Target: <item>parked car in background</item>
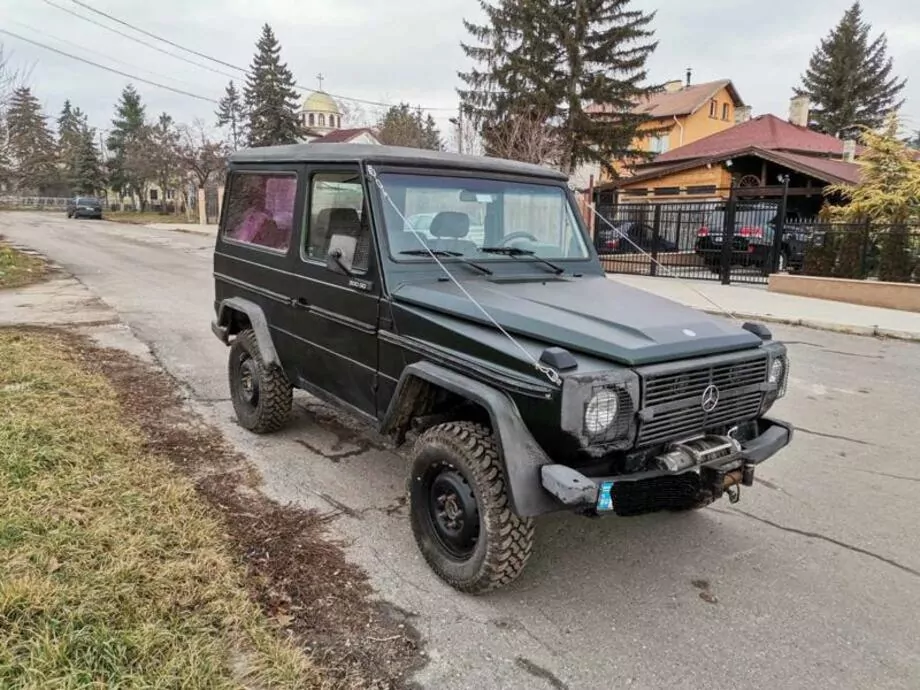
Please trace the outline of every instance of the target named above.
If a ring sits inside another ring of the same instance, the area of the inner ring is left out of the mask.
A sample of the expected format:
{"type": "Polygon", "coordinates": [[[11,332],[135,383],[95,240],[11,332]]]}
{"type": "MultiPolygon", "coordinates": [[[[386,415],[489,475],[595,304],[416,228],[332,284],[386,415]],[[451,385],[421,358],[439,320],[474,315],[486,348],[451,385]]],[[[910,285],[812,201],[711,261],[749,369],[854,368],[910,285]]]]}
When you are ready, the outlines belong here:
{"type": "Polygon", "coordinates": [[[658,253],[673,252],[679,251],[677,244],[661,236],[655,241],[653,227],[644,223],[629,221],[614,221],[611,225],[598,228],[596,235],[596,247],[598,254],[651,253],[656,247],[658,253]]]}
{"type": "MultiPolygon", "coordinates": [[[[766,202],[755,202],[750,204],[739,204],[735,211],[734,237],[732,243],[731,264],[761,268],[771,263],[779,216],[777,204],[766,202]]],[[[801,220],[796,212],[788,212],[782,225],[782,239],[776,268],[779,272],[800,270],[804,262],[805,249],[809,238],[809,228],[795,224],[801,220]]],[[[712,271],[717,273],[721,270],[725,217],[725,209],[720,209],[712,212],[708,218],[704,219],[697,233],[696,253],[701,256],[712,271]]]]}
{"type": "Polygon", "coordinates": [[[101,201],[96,197],[75,197],[68,200],[66,208],[67,218],[90,218],[101,219],[103,214],[101,201]]]}

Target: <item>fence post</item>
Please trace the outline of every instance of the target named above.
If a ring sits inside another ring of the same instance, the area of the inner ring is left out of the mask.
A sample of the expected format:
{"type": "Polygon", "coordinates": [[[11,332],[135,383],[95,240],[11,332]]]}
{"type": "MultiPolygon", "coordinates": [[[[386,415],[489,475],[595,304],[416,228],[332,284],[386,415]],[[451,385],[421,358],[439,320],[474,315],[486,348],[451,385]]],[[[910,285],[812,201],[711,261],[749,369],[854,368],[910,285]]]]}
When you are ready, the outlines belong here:
{"type": "Polygon", "coordinates": [[[197,190],[198,213],[199,219],[199,224],[203,225],[207,224],[206,194],[205,188],[201,187],[197,190]]]}
{"type": "Polygon", "coordinates": [[[871,221],[868,217],[864,223],[864,230],[865,234],[860,259],[860,273],[859,278],[864,279],[868,277],[869,270],[868,263],[868,258],[871,251],[871,229],[872,225],[871,221]]]}
{"type": "Polygon", "coordinates": [[[784,184],[783,193],[778,210],[777,221],[774,228],[774,234],[770,262],[764,264],[764,276],[777,272],[779,267],[779,259],[782,252],[782,245],[785,232],[786,213],[787,209],[789,181],[789,176],[784,174],[783,179],[784,184]]]}
{"type": "Polygon", "coordinates": [[[722,284],[727,285],[731,284],[731,267],[733,248],[735,229],[735,215],[736,199],[734,187],[732,186],[726,208],[723,229],[723,240],[721,256],[720,276],[722,284]]]}
{"type": "Polygon", "coordinates": [[[655,206],[653,213],[652,236],[652,242],[651,253],[652,259],[649,264],[649,276],[657,276],[657,272],[658,264],[657,265],[662,209],[660,204],[655,206]]]}

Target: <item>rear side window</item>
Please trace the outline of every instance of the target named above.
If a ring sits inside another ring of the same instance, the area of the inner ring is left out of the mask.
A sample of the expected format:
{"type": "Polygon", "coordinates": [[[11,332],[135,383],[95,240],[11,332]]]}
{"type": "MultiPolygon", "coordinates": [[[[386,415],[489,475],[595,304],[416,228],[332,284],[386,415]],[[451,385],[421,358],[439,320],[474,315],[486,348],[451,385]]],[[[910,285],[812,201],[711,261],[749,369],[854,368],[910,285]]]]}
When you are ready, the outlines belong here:
{"type": "Polygon", "coordinates": [[[286,252],[290,246],[293,229],[293,218],[297,187],[297,175],[293,173],[262,173],[236,172],[231,174],[227,202],[227,210],[224,235],[227,239],[278,251],[286,252]]]}

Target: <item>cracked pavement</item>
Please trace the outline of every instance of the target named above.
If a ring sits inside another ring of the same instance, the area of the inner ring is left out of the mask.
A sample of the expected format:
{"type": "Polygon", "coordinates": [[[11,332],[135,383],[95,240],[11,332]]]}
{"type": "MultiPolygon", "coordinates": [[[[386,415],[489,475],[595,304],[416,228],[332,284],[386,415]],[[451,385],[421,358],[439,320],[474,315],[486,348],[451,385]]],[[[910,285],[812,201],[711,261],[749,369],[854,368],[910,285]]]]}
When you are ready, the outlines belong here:
{"type": "Polygon", "coordinates": [[[277,500],[339,512],[333,529],[349,543],[349,556],[368,570],[379,596],[412,613],[426,644],[430,661],[414,680],[427,688],[712,688],[920,688],[920,503],[918,499],[920,427],[920,345],[771,325],[775,335],[791,344],[792,368],[788,395],[774,411],[800,428],[792,446],[758,470],[758,481],[735,507],[724,501],[696,513],[590,520],[562,514],[539,519],[535,555],[516,585],[488,597],[473,598],[453,592],[427,569],[412,540],[404,505],[405,460],[371,429],[307,395],[297,395],[293,424],[275,437],[255,437],[236,426],[227,396],[225,347],[212,336],[211,238],[189,234],[35,214],[0,213],[0,233],[51,258],[77,280],[61,278],[13,295],[0,295],[0,322],[85,323],[101,341],[150,354],[183,385],[195,409],[218,428],[261,471],[264,493],[277,500]]]}

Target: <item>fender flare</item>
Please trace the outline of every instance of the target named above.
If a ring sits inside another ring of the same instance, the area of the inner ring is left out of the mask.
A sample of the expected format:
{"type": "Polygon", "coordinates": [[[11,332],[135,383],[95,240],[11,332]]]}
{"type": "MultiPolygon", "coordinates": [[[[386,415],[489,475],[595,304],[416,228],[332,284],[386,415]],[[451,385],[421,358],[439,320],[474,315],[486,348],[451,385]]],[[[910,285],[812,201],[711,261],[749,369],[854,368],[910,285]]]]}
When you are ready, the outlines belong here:
{"type": "Polygon", "coordinates": [[[254,332],[263,362],[269,366],[282,366],[274,345],[265,315],[261,307],[252,301],[237,297],[223,299],[218,306],[216,324],[223,334],[221,339],[228,343],[228,336],[232,334],[229,330],[232,324],[232,312],[242,313],[247,317],[254,332]]]}
{"type": "Polygon", "coordinates": [[[405,367],[380,428],[382,433],[389,433],[402,423],[406,406],[414,395],[412,383],[420,380],[443,388],[481,406],[489,415],[508,489],[511,507],[520,517],[531,517],[550,512],[560,511],[561,507],[542,485],[540,467],[552,463],[526,427],[516,405],[508,395],[498,389],[439,365],[428,362],[417,362],[405,367]]]}

